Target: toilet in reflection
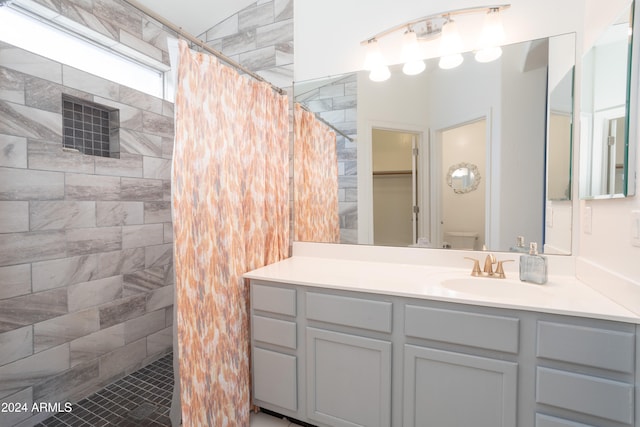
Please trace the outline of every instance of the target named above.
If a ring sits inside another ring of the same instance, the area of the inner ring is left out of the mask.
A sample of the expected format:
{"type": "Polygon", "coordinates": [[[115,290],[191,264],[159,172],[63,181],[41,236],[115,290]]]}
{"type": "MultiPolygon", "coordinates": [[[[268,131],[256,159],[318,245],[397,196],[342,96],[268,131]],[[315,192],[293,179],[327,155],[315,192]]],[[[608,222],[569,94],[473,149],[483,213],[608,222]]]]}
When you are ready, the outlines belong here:
{"type": "Polygon", "coordinates": [[[452,249],[463,250],[475,250],[476,243],[478,239],[478,232],[462,231],[448,231],[444,233],[444,237],[445,247],[452,249]]]}

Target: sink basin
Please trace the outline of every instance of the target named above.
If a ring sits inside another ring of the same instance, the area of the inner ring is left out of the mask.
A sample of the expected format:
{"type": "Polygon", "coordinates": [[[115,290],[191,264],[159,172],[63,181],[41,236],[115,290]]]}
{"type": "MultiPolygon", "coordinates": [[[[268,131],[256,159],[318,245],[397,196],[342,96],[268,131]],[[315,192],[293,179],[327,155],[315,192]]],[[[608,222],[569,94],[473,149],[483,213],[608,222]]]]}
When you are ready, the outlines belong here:
{"type": "Polygon", "coordinates": [[[529,301],[533,300],[546,299],[549,295],[543,285],[530,284],[510,279],[482,278],[470,278],[455,278],[445,279],[441,281],[441,285],[446,289],[460,293],[482,297],[506,299],[528,300],[529,301]]]}

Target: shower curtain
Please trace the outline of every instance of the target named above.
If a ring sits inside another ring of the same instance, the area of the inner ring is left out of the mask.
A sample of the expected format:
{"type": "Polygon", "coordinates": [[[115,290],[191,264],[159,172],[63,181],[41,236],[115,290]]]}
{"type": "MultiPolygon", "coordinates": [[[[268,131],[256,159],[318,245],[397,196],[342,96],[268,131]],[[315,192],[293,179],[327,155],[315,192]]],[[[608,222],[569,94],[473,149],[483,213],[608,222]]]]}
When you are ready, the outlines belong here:
{"type": "Polygon", "coordinates": [[[288,203],[289,147],[288,101],[286,96],[276,94],[269,85],[242,76],[210,55],[192,52],[182,40],[179,45],[178,75],[175,106],[176,130],[172,176],[172,200],[174,232],[174,260],[176,272],[176,297],[182,420],[184,426],[249,426],[250,401],[248,287],[242,277],[245,272],[282,259],[288,255],[289,235],[288,203]]]}
{"type": "Polygon", "coordinates": [[[340,239],[340,231],[338,197],[338,176],[336,134],[324,123],[317,119],[313,113],[304,110],[297,102],[294,107],[294,212],[295,240],[302,241],[339,243],[340,239]]]}

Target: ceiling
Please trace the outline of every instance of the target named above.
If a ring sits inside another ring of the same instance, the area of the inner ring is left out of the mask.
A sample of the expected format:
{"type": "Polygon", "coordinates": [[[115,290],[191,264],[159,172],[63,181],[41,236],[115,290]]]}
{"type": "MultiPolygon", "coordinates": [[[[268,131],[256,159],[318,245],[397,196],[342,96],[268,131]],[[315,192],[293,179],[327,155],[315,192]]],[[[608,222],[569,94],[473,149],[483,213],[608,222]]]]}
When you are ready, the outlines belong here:
{"type": "Polygon", "coordinates": [[[137,0],[130,3],[138,3],[156,13],[165,19],[181,28],[194,36],[198,36],[217,24],[251,4],[255,3],[256,0],[182,0],[178,1],[174,0],[137,0]]]}

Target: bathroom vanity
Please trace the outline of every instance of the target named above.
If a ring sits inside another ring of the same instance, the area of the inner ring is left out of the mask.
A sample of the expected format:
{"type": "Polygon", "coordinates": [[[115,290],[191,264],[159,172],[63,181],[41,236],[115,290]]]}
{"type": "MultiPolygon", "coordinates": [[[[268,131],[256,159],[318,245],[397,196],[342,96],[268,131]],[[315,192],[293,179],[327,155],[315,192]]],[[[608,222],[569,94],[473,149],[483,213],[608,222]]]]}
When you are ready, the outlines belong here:
{"type": "Polygon", "coordinates": [[[254,405],[318,426],[439,426],[534,427],[634,426],[639,359],[636,355],[639,317],[569,276],[551,276],[548,285],[530,285],[511,279],[497,284],[496,279],[470,278],[467,269],[297,256],[246,274],[251,284],[252,377],[254,405]]]}

